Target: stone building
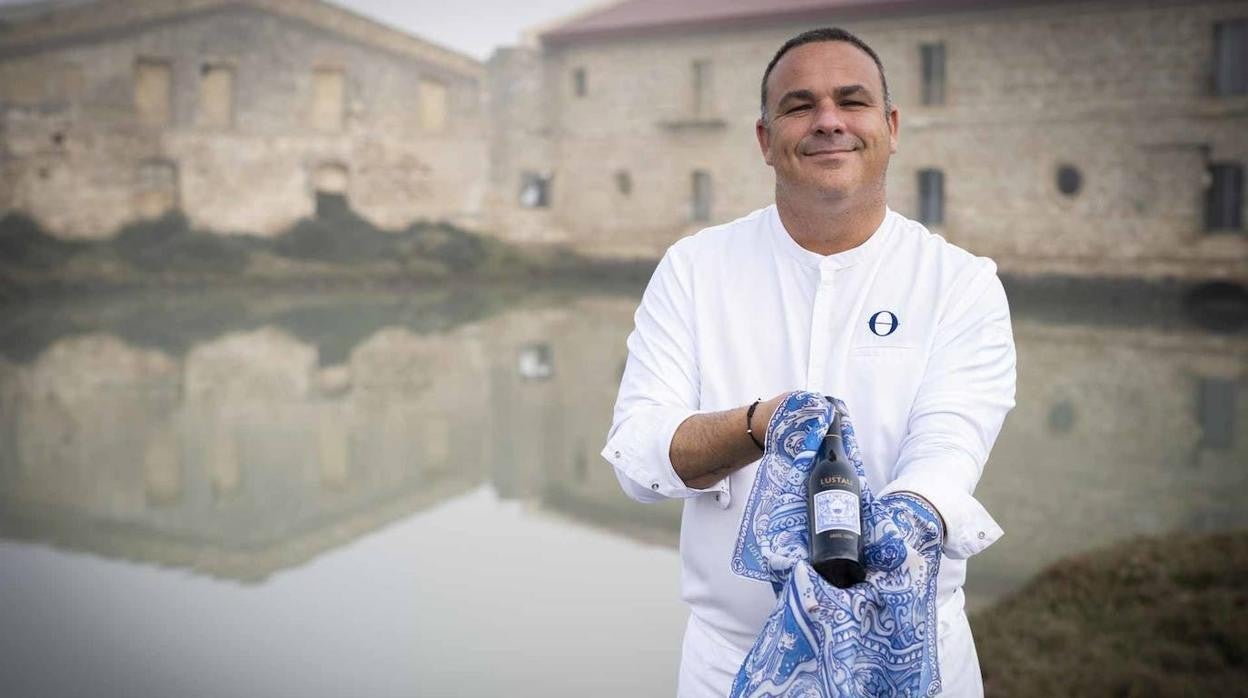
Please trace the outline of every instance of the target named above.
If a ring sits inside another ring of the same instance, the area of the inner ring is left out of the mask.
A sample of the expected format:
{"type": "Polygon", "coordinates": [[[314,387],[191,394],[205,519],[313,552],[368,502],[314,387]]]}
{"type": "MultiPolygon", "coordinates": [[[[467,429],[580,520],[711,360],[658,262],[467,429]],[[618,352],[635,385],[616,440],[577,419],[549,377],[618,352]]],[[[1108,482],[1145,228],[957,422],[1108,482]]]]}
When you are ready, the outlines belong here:
{"type": "MultiPolygon", "coordinates": [[[[433,291],[396,305],[389,299],[326,305],[298,294],[268,297],[226,325],[202,328],[186,322],[154,341],[129,333],[136,312],[165,328],[162,318],[119,303],[75,317],[87,318],[21,343],[9,324],[0,332],[0,540],[35,540],[112,557],[189,567],[202,573],[252,582],[292,567],[386,525],[488,486],[500,497],[627,538],[675,547],[681,509],[678,501],[638,511],[596,456],[613,405],[635,301],[627,296],[585,297],[569,303],[535,299],[495,316],[464,316],[464,299],[443,305],[433,291]]],[[[202,301],[167,312],[183,317],[229,316],[234,300],[205,294],[202,301]]]]}
{"type": "Polygon", "coordinates": [[[976,3],[953,0],[743,0],[739,2],[624,0],[541,33],[539,47],[502,50],[488,64],[492,136],[489,200],[491,227],[519,240],[565,242],[594,253],[654,257],[679,237],[770,203],[773,175],[761,160],[754,134],[761,72],[782,41],[807,28],[832,25],[848,28],[876,48],[886,68],[893,100],[901,109],[901,144],[888,172],[889,205],[961,246],[994,258],[1011,273],[1237,280],[1248,279],[1248,238],[1245,234],[1244,172],[1248,143],[1248,2],[1234,1],[1000,0],[976,3]]]}
{"type": "Polygon", "coordinates": [[[477,225],[484,194],[486,152],[480,95],[484,69],[478,61],[316,0],[56,0],[0,15],[0,210],[25,212],[59,237],[106,237],[127,223],[180,208],[195,226],[215,231],[273,234],[345,196],[350,206],[377,226],[395,228],[425,217],[477,225]]]}

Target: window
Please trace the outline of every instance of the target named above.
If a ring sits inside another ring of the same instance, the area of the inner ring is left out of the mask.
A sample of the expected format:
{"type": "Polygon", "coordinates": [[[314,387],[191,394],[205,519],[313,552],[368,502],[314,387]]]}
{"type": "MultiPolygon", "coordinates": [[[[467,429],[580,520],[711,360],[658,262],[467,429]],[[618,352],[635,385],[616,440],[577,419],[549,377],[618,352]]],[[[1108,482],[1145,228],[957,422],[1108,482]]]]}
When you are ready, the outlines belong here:
{"type": "Polygon", "coordinates": [[[184,494],[181,455],[178,442],[173,430],[162,429],[154,431],[144,450],[144,475],[146,500],[150,505],[161,506],[176,503],[184,494]]]}
{"type": "Polygon", "coordinates": [[[945,103],[946,64],[945,46],[941,44],[925,44],[921,46],[922,105],[941,105],[945,103]]]}
{"type": "Polygon", "coordinates": [[[201,69],[199,116],[199,125],[212,128],[228,128],[233,125],[234,93],[234,68],[224,65],[204,64],[201,69]]]}
{"type": "Polygon", "coordinates": [[[693,116],[707,116],[713,111],[712,98],[712,85],[711,64],[709,60],[701,59],[692,61],[692,70],[693,116]]]}
{"type": "Polygon", "coordinates": [[[615,181],[618,192],[626,197],[631,195],[632,189],[632,181],[630,173],[626,170],[620,170],[615,173],[615,181]]]}
{"type": "Polygon", "coordinates": [[[1244,169],[1241,163],[1212,163],[1208,169],[1205,208],[1205,231],[1214,232],[1239,231],[1243,229],[1242,213],[1244,194],[1244,169]]]}
{"type": "Polygon", "coordinates": [[[919,222],[929,225],[940,225],[944,223],[944,179],[942,171],[934,169],[919,170],[918,176],[919,198],[919,222]]]}
{"type": "Polygon", "coordinates": [[[1234,442],[1235,392],[1235,383],[1231,380],[1215,378],[1201,378],[1198,384],[1197,407],[1197,417],[1202,430],[1201,446],[1213,449],[1230,449],[1234,442]]]}
{"type": "Polygon", "coordinates": [[[419,89],[420,109],[420,124],[423,131],[430,133],[441,133],[446,129],[448,92],[447,87],[442,83],[431,80],[421,80],[419,89]]]}
{"type": "Polygon", "coordinates": [[[1217,23],[1215,27],[1214,94],[1221,96],[1248,94],[1248,19],[1237,19],[1217,23]]]}
{"type": "Polygon", "coordinates": [[[576,97],[585,97],[587,94],[587,77],[585,68],[577,67],[572,74],[572,82],[573,92],[576,97]]]}
{"type": "Polygon", "coordinates": [[[589,466],[588,468],[589,460],[587,456],[585,445],[581,442],[578,442],[573,460],[572,471],[574,480],[579,483],[584,483],[588,478],[589,466]]]}
{"type": "Polygon", "coordinates": [[[313,74],[312,124],[315,129],[328,132],[337,132],[343,129],[345,110],[345,76],[342,70],[334,69],[316,69],[313,74]]]}
{"type": "Polygon", "coordinates": [[[1069,165],[1060,165],[1057,170],[1056,183],[1059,192],[1071,198],[1080,191],[1082,183],[1082,177],[1080,171],[1075,166],[1069,165]]]}
{"type": "Polygon", "coordinates": [[[161,160],[142,161],[138,167],[135,191],[135,208],[139,218],[158,218],[178,205],[178,182],[176,165],[172,162],[161,160]]]}
{"type": "Polygon", "coordinates": [[[242,476],[238,445],[234,434],[222,428],[215,436],[216,440],[213,450],[208,453],[209,471],[213,497],[215,501],[225,501],[241,493],[242,487],[242,476]]]}
{"type": "Polygon", "coordinates": [[[692,174],[691,220],[695,222],[705,222],[711,220],[712,192],[712,185],[710,173],[702,170],[696,170],[692,174]]]}
{"type": "Polygon", "coordinates": [[[166,61],[147,59],[141,59],[136,63],[134,90],[134,101],[139,123],[149,126],[165,126],[171,123],[172,105],[171,64],[166,61]]]}
{"type": "Polygon", "coordinates": [[[1068,400],[1062,400],[1051,406],[1048,417],[1048,422],[1049,428],[1052,433],[1059,434],[1069,433],[1073,428],[1075,423],[1075,413],[1073,404],[1068,400]]]}
{"type": "Polygon", "coordinates": [[[313,176],[313,182],[315,193],[315,211],[317,218],[329,220],[345,220],[350,215],[350,208],[347,196],[349,185],[349,173],[344,165],[337,163],[324,163],[317,167],[313,176]]]}
{"type": "Polygon", "coordinates": [[[542,343],[534,343],[521,348],[517,362],[517,371],[524,380],[547,380],[553,376],[553,354],[548,344],[542,343]]]}
{"type": "Polygon", "coordinates": [[[550,206],[550,190],[552,177],[548,175],[544,176],[536,172],[526,171],[521,174],[520,205],[525,208],[544,208],[550,206]]]}

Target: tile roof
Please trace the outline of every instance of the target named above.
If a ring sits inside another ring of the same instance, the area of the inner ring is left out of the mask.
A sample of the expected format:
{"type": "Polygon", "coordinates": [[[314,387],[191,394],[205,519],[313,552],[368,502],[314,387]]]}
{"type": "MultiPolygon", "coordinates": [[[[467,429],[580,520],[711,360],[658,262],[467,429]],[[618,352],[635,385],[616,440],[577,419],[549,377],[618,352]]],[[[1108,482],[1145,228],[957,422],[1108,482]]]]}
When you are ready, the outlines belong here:
{"type": "Polygon", "coordinates": [[[113,31],[135,32],[174,19],[222,9],[253,8],[272,15],[302,21],[332,33],[404,55],[416,57],[465,75],[480,77],[484,72],[484,65],[475,58],[371,19],[335,3],[318,0],[46,0],[21,5],[0,14],[0,59],[40,51],[74,41],[107,35],[113,31]]]}
{"type": "Polygon", "coordinates": [[[1003,8],[1032,4],[1052,4],[1061,0],[922,0],[623,0],[599,10],[578,16],[541,34],[544,43],[560,44],[578,41],[667,30],[720,29],[755,26],[761,22],[799,21],[805,19],[836,20],[929,12],[1003,8]]]}

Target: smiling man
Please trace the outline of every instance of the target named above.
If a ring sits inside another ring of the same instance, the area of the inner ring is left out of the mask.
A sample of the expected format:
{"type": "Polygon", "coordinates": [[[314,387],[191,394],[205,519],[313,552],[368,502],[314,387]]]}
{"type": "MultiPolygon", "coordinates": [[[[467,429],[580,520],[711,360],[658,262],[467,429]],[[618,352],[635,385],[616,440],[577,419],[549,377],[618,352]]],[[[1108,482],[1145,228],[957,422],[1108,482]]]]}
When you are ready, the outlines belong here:
{"type": "Polygon", "coordinates": [[[982,680],[964,608],[965,560],[993,543],[1003,532],[972,494],[1006,415],[1014,405],[1015,355],[1007,300],[992,261],[963,251],[888,208],[885,193],[886,168],[899,143],[899,110],[891,102],[883,66],[871,47],[841,29],[818,29],[786,41],[764,71],[757,137],[764,161],[775,171],[775,205],[677,241],[661,259],[639,307],[604,457],[613,464],[624,491],[642,503],[680,497],[685,501],[681,531],[682,595],[692,610],[684,639],[678,693],[681,698],[727,696],[735,675],[777,599],[770,585],[732,566],[768,423],[785,396],[799,388],[843,399],[853,419],[869,486],[880,496],[904,490],[925,499],[942,518],[944,535],[937,587],[937,637],[943,696],[982,696],[982,680]]]}

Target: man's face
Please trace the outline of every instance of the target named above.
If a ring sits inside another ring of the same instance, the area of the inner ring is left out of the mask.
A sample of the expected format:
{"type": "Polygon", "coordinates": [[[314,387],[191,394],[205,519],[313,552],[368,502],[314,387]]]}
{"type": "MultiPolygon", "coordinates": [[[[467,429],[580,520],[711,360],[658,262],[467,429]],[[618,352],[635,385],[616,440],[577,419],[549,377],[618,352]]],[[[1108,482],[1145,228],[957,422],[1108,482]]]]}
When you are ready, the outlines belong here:
{"type": "Polygon", "coordinates": [[[793,197],[839,202],[865,201],[882,193],[889,156],[896,151],[898,139],[898,113],[895,106],[887,115],[883,109],[883,86],[879,70],[869,55],[851,44],[839,41],[821,41],[802,45],[788,51],[775,66],[768,80],[767,123],[760,119],[755,128],[765,161],[775,170],[778,192],[793,197]]]}

